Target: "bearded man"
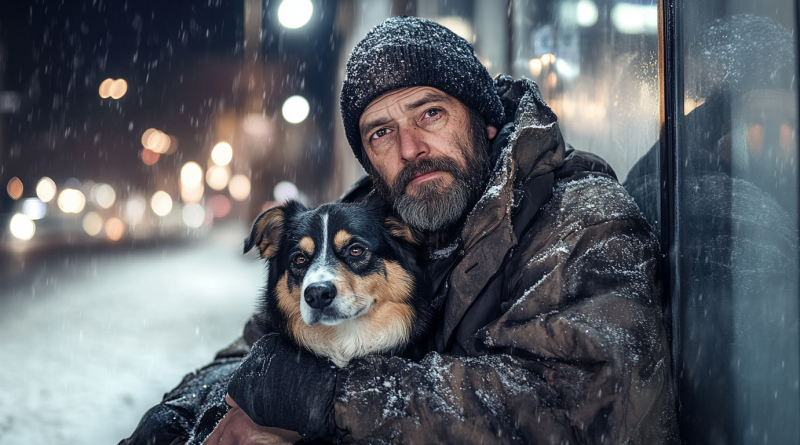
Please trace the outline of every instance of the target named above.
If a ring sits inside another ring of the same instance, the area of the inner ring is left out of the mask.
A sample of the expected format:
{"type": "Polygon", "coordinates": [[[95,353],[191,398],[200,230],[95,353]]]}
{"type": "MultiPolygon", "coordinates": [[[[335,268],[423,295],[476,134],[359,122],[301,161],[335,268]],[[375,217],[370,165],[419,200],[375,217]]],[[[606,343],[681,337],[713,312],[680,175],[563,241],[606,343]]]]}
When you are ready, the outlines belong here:
{"type": "Polygon", "coordinates": [[[428,245],[425,283],[433,292],[432,305],[437,313],[424,358],[417,362],[399,357],[367,356],[340,369],[273,336],[263,336],[250,323],[243,340],[223,352],[216,363],[193,375],[146,416],[128,443],[200,441],[214,428],[206,443],[266,443],[283,438],[369,443],[592,443],[669,444],[678,442],[668,338],[663,325],[656,238],[631,198],[617,182],[613,170],[598,157],[572,149],[563,142],[557,121],[532,81],[500,76],[493,81],[468,42],[429,20],[397,16],[374,28],[352,52],[340,101],[347,139],[369,176],[354,184],[342,201],[386,200],[406,223],[425,233],[428,245]],[[219,402],[227,390],[230,411],[219,402]],[[167,429],[159,419],[175,418],[167,429]],[[250,350],[244,361],[234,357],[250,350]]]}

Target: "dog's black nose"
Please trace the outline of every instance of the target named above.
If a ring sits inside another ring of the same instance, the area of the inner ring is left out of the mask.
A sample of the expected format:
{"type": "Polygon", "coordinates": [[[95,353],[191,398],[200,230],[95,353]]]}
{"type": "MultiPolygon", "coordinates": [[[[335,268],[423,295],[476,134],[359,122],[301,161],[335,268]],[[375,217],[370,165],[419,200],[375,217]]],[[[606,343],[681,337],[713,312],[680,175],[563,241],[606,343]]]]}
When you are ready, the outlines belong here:
{"type": "Polygon", "coordinates": [[[337,293],[336,288],[332,282],[325,282],[321,283],[315,283],[308,286],[305,290],[304,297],[309,306],[316,309],[322,309],[330,305],[337,293]]]}

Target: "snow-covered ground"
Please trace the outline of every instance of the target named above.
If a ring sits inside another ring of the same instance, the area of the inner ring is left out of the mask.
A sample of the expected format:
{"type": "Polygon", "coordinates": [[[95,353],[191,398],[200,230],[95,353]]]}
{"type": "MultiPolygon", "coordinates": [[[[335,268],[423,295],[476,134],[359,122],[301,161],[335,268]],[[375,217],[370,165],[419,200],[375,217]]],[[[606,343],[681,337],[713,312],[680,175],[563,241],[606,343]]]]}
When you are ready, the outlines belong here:
{"type": "Polygon", "coordinates": [[[31,279],[10,288],[0,283],[0,445],[39,444],[115,444],[132,432],[142,414],[161,399],[163,393],[177,385],[184,374],[209,362],[215,353],[239,336],[263,284],[263,265],[252,256],[242,256],[240,248],[247,228],[243,225],[215,229],[208,238],[191,245],[148,248],[74,261],[36,271],[31,279]]]}

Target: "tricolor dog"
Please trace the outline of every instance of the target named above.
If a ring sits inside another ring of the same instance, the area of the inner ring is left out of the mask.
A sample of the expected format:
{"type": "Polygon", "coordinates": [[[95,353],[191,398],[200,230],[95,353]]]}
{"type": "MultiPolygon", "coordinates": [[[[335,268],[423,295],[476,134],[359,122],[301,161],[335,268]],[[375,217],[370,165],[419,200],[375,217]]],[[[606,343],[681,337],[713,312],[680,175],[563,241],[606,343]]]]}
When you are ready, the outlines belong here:
{"type": "Polygon", "coordinates": [[[360,204],[327,204],[310,210],[294,200],[268,210],[257,217],[244,247],[245,253],[257,246],[262,257],[268,260],[268,279],[260,313],[264,329],[281,332],[298,345],[320,356],[329,357],[337,366],[345,366],[351,359],[373,353],[398,354],[423,334],[431,318],[430,305],[417,286],[422,272],[416,260],[418,244],[412,231],[400,220],[386,215],[383,209],[360,204]]]}

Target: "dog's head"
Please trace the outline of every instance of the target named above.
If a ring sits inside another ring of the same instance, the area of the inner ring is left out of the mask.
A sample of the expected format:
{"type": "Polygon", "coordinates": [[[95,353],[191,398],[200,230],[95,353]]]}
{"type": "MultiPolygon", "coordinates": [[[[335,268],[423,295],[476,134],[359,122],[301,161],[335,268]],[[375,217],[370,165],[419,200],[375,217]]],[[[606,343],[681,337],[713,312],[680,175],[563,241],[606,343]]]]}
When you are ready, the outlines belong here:
{"type": "Polygon", "coordinates": [[[321,355],[331,356],[326,348],[356,348],[355,356],[371,352],[383,352],[401,347],[409,341],[420,314],[416,285],[420,271],[415,259],[417,240],[412,230],[398,219],[386,215],[384,208],[357,204],[330,204],[309,210],[295,200],[263,212],[255,221],[250,235],[245,241],[245,252],[257,247],[262,257],[269,260],[269,277],[265,310],[274,318],[276,308],[280,319],[277,323],[298,343],[321,355]]]}

